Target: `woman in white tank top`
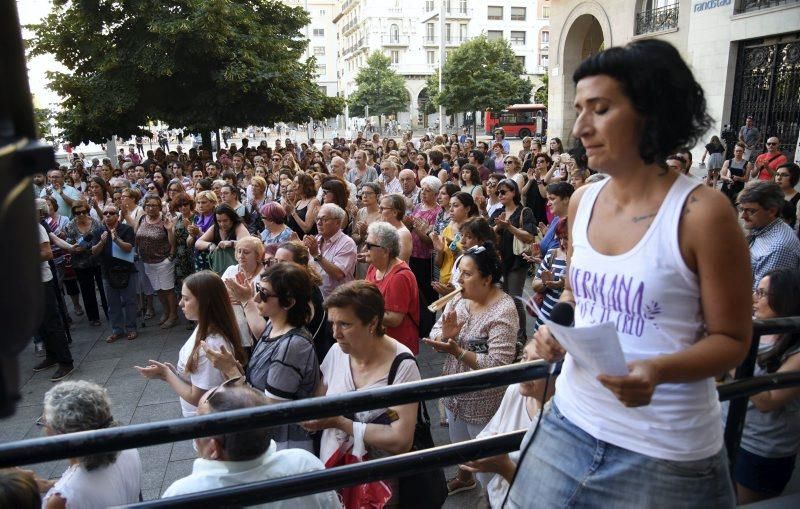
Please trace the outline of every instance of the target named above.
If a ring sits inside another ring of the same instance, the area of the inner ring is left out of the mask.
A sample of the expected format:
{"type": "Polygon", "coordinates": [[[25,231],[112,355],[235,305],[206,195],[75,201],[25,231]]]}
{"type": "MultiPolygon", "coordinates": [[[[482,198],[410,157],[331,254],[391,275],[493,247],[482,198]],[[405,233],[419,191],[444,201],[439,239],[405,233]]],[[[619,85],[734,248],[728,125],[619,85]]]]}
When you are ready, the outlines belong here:
{"type": "Polygon", "coordinates": [[[628,376],[593,376],[571,356],[543,326],[535,336],[537,351],[547,361],[565,360],[552,405],[547,410],[530,449],[523,446],[517,481],[510,492],[509,507],[558,507],[733,507],[734,497],[727,469],[719,407],[713,377],[740,364],[747,352],[751,327],[748,248],[729,203],[723,195],[665,167],[665,158],[680,147],[691,146],[710,127],[703,92],[673,46],[662,41],[646,40],[602,52],[584,61],[575,72],[577,117],[572,133],[585,147],[590,168],[609,174],[609,179],[579,189],[571,199],[567,284],[560,300],[574,304],[576,328],[609,322],[615,325],[629,370],[628,376]]]}

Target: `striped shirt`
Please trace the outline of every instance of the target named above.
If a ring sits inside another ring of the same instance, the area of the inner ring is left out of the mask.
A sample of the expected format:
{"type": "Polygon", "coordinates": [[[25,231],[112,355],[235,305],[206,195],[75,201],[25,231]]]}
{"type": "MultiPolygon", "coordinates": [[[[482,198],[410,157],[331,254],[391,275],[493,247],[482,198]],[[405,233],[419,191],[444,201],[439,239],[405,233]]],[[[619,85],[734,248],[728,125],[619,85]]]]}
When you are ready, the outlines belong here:
{"type": "MultiPolygon", "coordinates": [[[[542,272],[550,270],[553,274],[553,280],[557,281],[562,279],[564,275],[566,267],[566,259],[557,259],[556,256],[557,249],[553,249],[548,252],[539,267],[534,278],[541,279],[542,272]]],[[[551,310],[559,300],[561,294],[564,289],[555,289],[547,288],[544,293],[544,299],[540,309],[544,317],[549,319],[551,310]]],[[[543,323],[540,317],[536,317],[535,330],[543,323]]]]}
{"type": "Polygon", "coordinates": [[[753,285],[754,292],[763,277],[772,270],[784,268],[796,270],[800,267],[800,242],[791,227],[780,218],[776,218],[773,222],[765,227],[751,230],[747,238],[750,248],[751,267],[754,278],[753,285]]]}

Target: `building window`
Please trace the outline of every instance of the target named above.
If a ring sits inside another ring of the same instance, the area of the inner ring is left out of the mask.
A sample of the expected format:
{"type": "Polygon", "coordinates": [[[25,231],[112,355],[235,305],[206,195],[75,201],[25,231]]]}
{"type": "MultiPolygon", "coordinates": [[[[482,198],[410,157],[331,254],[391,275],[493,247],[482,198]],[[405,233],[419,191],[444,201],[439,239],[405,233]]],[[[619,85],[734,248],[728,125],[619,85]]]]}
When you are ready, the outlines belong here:
{"type": "Polygon", "coordinates": [[[317,65],[317,75],[320,76],[325,75],[327,71],[326,66],[325,64],[321,64],[317,65]]]}
{"type": "Polygon", "coordinates": [[[391,59],[391,63],[394,64],[399,64],[399,56],[400,52],[397,50],[392,50],[390,53],[391,59]]]}
{"type": "Polygon", "coordinates": [[[323,46],[314,46],[313,51],[314,56],[324,56],[325,54],[325,47],[323,46]]]}
{"type": "Polygon", "coordinates": [[[512,21],[526,21],[526,7],[510,7],[510,16],[512,21]]]}
{"type": "Polygon", "coordinates": [[[434,10],[434,1],[432,0],[426,0],[425,4],[425,8],[426,12],[429,12],[434,10]]]}
{"type": "Polygon", "coordinates": [[[543,7],[542,5],[542,18],[545,19],[549,19],[550,17],[550,6],[548,6],[544,5],[543,7]]]}
{"type": "Polygon", "coordinates": [[[510,41],[512,45],[525,45],[526,39],[526,31],[511,31],[510,36],[510,41]]]}
{"type": "Polygon", "coordinates": [[[314,28],[313,31],[313,36],[318,37],[324,37],[324,29],[322,28],[314,28]]]}
{"type": "Polygon", "coordinates": [[[447,43],[450,43],[452,38],[452,34],[451,25],[450,23],[446,23],[445,26],[445,39],[447,43]]]}
{"type": "Polygon", "coordinates": [[[503,20],[503,6],[488,6],[488,20],[503,20]]]}
{"type": "Polygon", "coordinates": [[[517,61],[518,62],[519,62],[523,69],[524,71],[525,67],[525,56],[516,55],[515,57],[517,61]]]}
{"type": "Polygon", "coordinates": [[[319,15],[323,17],[326,16],[327,12],[325,9],[321,9],[320,11],[319,9],[319,15]]]}
{"type": "Polygon", "coordinates": [[[503,31],[501,30],[491,30],[487,31],[487,39],[490,40],[502,39],[503,37],[503,31]]]}
{"type": "Polygon", "coordinates": [[[435,27],[434,23],[427,23],[426,26],[426,34],[425,38],[427,43],[433,42],[435,39],[435,27]]]}
{"type": "Polygon", "coordinates": [[[427,53],[427,63],[430,64],[434,64],[435,62],[435,52],[431,50],[428,50],[427,53]]]}
{"type": "Polygon", "coordinates": [[[542,54],[541,56],[540,54],[540,64],[542,67],[546,68],[548,67],[549,59],[548,55],[546,55],[542,54]]]}
{"type": "Polygon", "coordinates": [[[549,31],[544,31],[542,32],[541,33],[541,43],[542,45],[546,45],[549,44],[549,31]]]}
{"type": "Polygon", "coordinates": [[[390,42],[395,43],[395,44],[399,42],[399,26],[396,24],[392,24],[390,27],[390,42]]]}
{"type": "Polygon", "coordinates": [[[459,13],[462,14],[466,14],[467,12],[467,0],[459,0],[459,13]]]}
{"type": "Polygon", "coordinates": [[[638,35],[676,28],[678,25],[679,3],[674,0],[646,0],[641,4],[641,9],[636,15],[635,35],[638,35]]]}
{"type": "Polygon", "coordinates": [[[466,24],[460,24],[459,27],[459,42],[463,42],[467,40],[468,36],[468,25],[466,24]]]}

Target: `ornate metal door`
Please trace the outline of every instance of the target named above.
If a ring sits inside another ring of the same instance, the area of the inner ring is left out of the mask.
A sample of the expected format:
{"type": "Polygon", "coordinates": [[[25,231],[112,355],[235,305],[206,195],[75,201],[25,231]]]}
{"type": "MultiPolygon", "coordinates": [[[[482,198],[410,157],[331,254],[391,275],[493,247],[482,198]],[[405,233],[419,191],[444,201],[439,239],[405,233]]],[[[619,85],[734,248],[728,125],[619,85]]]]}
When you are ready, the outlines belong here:
{"type": "Polygon", "coordinates": [[[770,40],[745,41],[740,44],[738,53],[731,118],[731,123],[737,133],[740,126],[744,125],[747,116],[752,115],[756,127],[761,130],[764,140],[771,136],[778,136],[781,143],[780,148],[792,161],[800,129],[800,33],[776,37],[770,40]]]}

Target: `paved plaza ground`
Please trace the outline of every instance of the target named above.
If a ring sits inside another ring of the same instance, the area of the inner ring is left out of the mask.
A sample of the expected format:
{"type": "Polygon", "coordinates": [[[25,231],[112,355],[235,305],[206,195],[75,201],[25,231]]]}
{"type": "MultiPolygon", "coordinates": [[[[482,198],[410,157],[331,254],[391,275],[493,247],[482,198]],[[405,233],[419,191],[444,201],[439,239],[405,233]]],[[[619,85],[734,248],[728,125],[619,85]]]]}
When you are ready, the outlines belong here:
{"type": "MultiPolygon", "coordinates": [[[[185,326],[185,321],[165,331],[158,327],[156,318],[147,321],[147,326],[140,329],[139,337],[135,341],[120,340],[112,344],[105,343],[105,339],[111,332],[106,320],[101,327],[90,326],[86,317],[72,317],[75,321],[71,330],[73,341],[71,347],[76,369],[68,379],[92,381],[106,387],[112,401],[114,418],[124,425],[151,422],[182,417],[176,394],[167,384],[159,380],[146,380],[133,369],[134,365],[145,365],[149,359],[176,362],[179,350],[191,333],[185,326]]],[[[50,380],[51,370],[35,373],[31,369],[41,358],[35,356],[32,345],[20,355],[22,399],[14,416],[0,420],[0,443],[43,436],[43,429],[34,423],[41,413],[43,397],[46,391],[54,385],[50,380]]],[[[189,474],[196,456],[190,441],[184,441],[141,448],[143,497],[147,500],[157,498],[176,480],[189,474]]],[[[444,357],[423,344],[418,361],[424,379],[440,375],[444,357]]],[[[439,412],[435,400],[426,405],[431,415],[433,436],[437,445],[449,443],[447,428],[439,426],[439,412]]],[[[476,489],[451,496],[444,507],[451,508],[466,508],[479,507],[476,489]]],[[[58,478],[67,467],[66,459],[33,465],[32,469],[44,478],[58,478]]],[[[449,476],[454,471],[454,467],[448,471],[449,476]]]]}

